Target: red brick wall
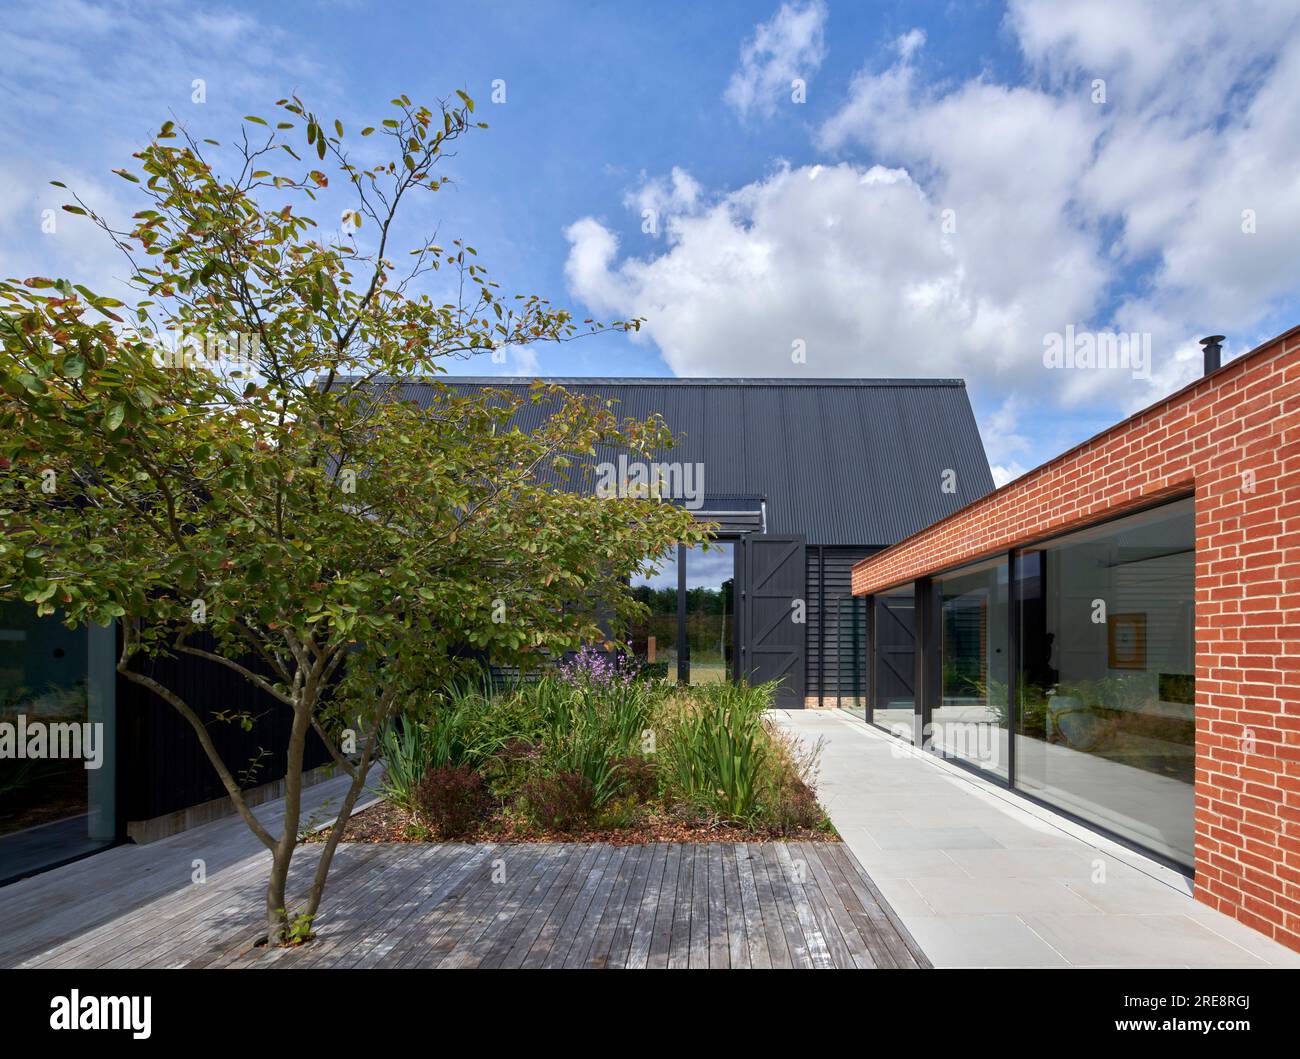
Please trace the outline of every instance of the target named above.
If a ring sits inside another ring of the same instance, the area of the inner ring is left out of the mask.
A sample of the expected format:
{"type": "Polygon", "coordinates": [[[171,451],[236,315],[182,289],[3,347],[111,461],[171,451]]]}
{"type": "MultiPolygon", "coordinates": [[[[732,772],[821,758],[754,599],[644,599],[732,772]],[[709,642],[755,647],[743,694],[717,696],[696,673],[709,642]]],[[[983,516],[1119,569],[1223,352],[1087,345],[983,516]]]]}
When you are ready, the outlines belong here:
{"type": "Polygon", "coordinates": [[[1167,497],[1194,491],[1196,508],[1196,897],[1290,947],[1300,951],[1300,328],[1296,328],[914,536],[854,566],[852,582],[855,594],[872,593],[982,556],[1031,542],[1167,497]]]}

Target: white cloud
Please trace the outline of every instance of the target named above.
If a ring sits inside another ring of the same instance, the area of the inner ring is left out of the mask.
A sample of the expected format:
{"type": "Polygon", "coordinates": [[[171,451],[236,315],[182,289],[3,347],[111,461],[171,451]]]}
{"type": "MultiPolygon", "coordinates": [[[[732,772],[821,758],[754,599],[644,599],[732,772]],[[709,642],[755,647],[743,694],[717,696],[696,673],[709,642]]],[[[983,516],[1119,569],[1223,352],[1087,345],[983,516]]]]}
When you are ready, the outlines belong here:
{"type": "Polygon", "coordinates": [[[636,211],[642,217],[642,232],[658,236],[672,220],[682,215],[694,213],[701,204],[702,188],[690,174],[679,167],[673,167],[669,178],[649,178],[642,172],[640,187],[624,196],[624,205],[636,211]]]}
{"type": "Polygon", "coordinates": [[[786,1],[771,19],[757,26],[752,37],[741,46],[740,65],[733,75],[723,97],[743,120],[754,114],[770,118],[779,101],[790,98],[793,80],[800,77],[806,82],[818,70],[825,55],[824,29],[827,16],[825,0],[810,0],[802,5],[786,1]]]}
{"type": "Polygon", "coordinates": [[[507,368],[501,373],[519,377],[536,377],[541,374],[538,353],[530,347],[514,347],[509,350],[509,360],[507,368]]]}
{"type": "MultiPolygon", "coordinates": [[[[1295,320],[1273,318],[1300,305],[1300,60],[1300,11],[1291,4],[1254,2],[1244,14],[1224,6],[1163,2],[1072,5],[1020,0],[1006,19],[1024,54],[1026,79],[1004,84],[987,74],[941,85],[925,84],[916,65],[925,37],[917,30],[897,38],[885,69],[865,69],[854,78],[842,105],[816,134],[824,164],[776,170],[728,193],[692,186],[691,208],[675,216],[647,257],[623,254],[611,228],[589,217],[570,227],[569,280],[574,294],[605,312],[648,317],[641,336],[657,345],[673,372],[685,375],[961,375],[985,406],[1015,392],[1038,417],[1085,404],[1119,417],[1188,382],[1200,369],[1199,335],[1223,331],[1236,351],[1295,320]],[[1083,330],[1148,333],[1155,361],[1148,380],[1126,371],[1048,371],[1043,366],[1044,336],[1072,325],[1083,330]],[[797,338],[807,342],[807,364],[790,361],[790,346],[797,338]],[[1106,103],[1092,102],[1096,79],[1105,80],[1106,103]],[[1245,210],[1256,220],[1254,234],[1242,231],[1245,210]]],[[[1054,453],[1040,452],[993,424],[988,433],[990,458],[1005,476],[1054,453]]]]}

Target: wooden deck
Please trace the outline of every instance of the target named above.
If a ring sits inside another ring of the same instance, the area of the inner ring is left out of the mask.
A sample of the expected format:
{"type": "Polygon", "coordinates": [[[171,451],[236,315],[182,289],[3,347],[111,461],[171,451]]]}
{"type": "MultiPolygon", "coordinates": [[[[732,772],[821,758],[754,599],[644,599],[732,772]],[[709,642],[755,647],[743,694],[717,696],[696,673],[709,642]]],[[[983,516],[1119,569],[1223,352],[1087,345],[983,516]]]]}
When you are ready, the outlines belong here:
{"type": "MultiPolygon", "coordinates": [[[[295,950],[254,948],[268,862],[266,854],[251,856],[204,882],[167,892],[20,962],[27,967],[277,967],[898,968],[930,965],[846,847],[830,843],[713,844],[616,846],[601,844],[345,844],[337,855],[315,942],[295,950]]],[[[320,847],[308,845],[296,857],[290,892],[303,890],[320,847]]]]}

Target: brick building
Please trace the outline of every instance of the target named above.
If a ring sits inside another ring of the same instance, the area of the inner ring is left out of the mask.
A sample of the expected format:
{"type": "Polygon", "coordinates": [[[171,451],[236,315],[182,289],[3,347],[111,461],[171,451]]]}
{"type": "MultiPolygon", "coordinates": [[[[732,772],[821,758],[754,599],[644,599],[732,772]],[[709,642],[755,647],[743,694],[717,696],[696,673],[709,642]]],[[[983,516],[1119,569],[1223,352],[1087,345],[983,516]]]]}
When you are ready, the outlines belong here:
{"type": "Polygon", "coordinates": [[[1193,873],[1197,898],[1290,947],[1300,950],[1300,327],[1220,367],[1211,341],[1203,378],[854,567],[852,592],[868,599],[867,688],[860,716],[1193,873]]]}

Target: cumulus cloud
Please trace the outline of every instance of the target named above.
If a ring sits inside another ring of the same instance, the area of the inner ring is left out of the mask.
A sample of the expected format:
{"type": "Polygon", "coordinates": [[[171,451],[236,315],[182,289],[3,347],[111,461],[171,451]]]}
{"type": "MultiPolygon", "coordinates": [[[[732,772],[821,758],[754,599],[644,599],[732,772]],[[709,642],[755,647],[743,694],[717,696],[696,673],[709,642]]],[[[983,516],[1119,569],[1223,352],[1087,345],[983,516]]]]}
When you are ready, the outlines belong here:
{"type": "Polygon", "coordinates": [[[752,37],[742,44],[739,66],[730,80],[724,95],[726,101],[743,120],[755,114],[769,118],[775,111],[779,101],[790,98],[793,80],[800,77],[806,82],[819,68],[825,56],[824,29],[828,12],[823,0],[810,0],[801,4],[785,2],[771,19],[757,26],[752,37]]]}
{"type": "Polygon", "coordinates": [[[659,235],[666,224],[670,223],[674,218],[695,212],[701,204],[702,187],[686,170],[674,166],[668,178],[659,177],[649,178],[643,173],[639,187],[625,196],[624,205],[636,211],[642,219],[642,231],[651,235],[659,235]]]}
{"type": "MultiPolygon", "coordinates": [[[[1294,321],[1274,318],[1300,300],[1300,96],[1300,13],[1292,4],[1252,2],[1246,10],[1168,2],[1074,5],[1018,0],[1005,19],[1023,54],[1022,76],[1007,82],[986,73],[963,81],[928,84],[919,71],[925,36],[914,30],[896,39],[883,64],[868,64],[852,79],[841,105],[815,133],[825,164],[775,169],[732,191],[692,187],[691,208],[673,216],[662,243],[621,247],[612,227],[589,216],[570,226],[569,282],[575,295],[606,312],[647,317],[641,337],[656,344],[672,371],[685,375],[961,375],[985,407],[1006,409],[1005,394],[1024,394],[1027,412],[1086,407],[1124,414],[1189,381],[1200,369],[1199,335],[1224,331],[1237,351],[1294,321]],[[1135,334],[1150,341],[1149,371],[1050,371],[1043,363],[1045,340],[1070,328],[1135,334]],[[806,342],[806,363],[790,359],[794,342],[806,342]]],[[[1050,454],[1004,444],[996,425],[990,432],[990,455],[1005,477],[1050,454]]]]}

